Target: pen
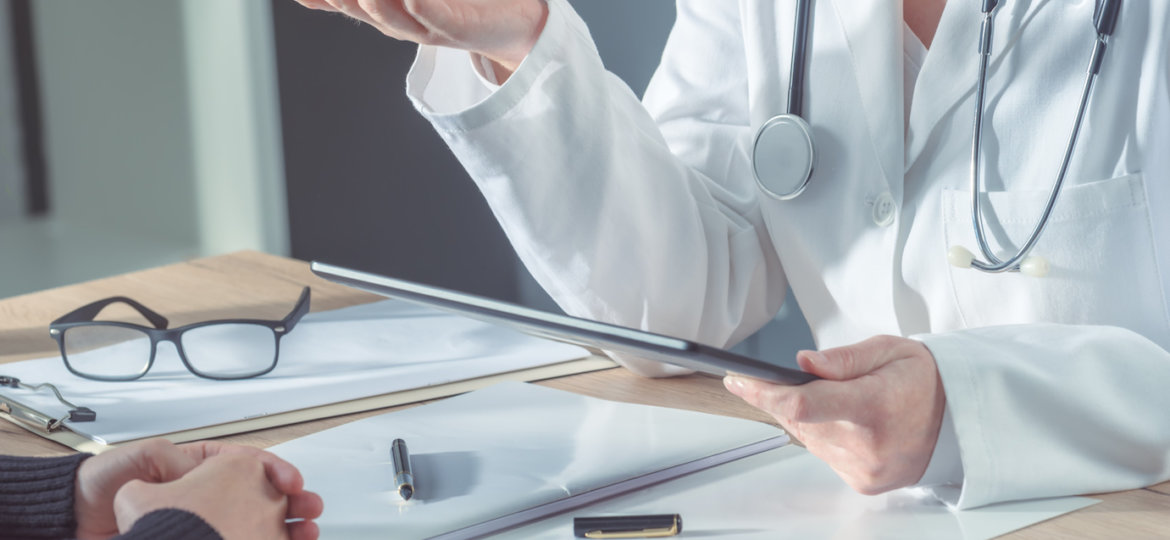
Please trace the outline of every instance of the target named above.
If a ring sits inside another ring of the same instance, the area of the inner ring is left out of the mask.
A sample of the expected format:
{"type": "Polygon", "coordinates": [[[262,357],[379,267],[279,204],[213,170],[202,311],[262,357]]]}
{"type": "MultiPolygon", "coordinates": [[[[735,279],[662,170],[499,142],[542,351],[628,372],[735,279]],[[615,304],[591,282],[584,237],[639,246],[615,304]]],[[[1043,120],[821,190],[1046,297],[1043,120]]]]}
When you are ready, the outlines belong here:
{"type": "Polygon", "coordinates": [[[394,482],[397,487],[399,495],[405,500],[410,500],[414,493],[414,481],[410,461],[410,457],[404,439],[396,439],[392,442],[391,453],[395,472],[394,482]]]}
{"type": "Polygon", "coordinates": [[[682,520],[678,514],[588,517],[574,518],[574,536],[584,538],[631,538],[664,537],[678,535],[682,530],[682,520]]]}

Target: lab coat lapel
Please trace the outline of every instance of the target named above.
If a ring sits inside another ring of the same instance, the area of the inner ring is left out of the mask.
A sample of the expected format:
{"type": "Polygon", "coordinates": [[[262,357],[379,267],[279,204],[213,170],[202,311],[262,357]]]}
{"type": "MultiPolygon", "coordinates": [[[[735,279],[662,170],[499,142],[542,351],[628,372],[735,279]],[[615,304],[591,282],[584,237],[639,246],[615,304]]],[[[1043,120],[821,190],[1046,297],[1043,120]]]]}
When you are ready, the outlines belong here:
{"type": "MultiPolygon", "coordinates": [[[[937,128],[943,118],[961,104],[973,106],[973,102],[966,101],[974,94],[978,76],[978,57],[977,48],[982,17],[978,1],[948,1],[930,50],[920,72],[914,92],[906,137],[905,171],[909,170],[921,156],[933,131],[937,128]]],[[[989,79],[995,76],[996,69],[1006,52],[1015,46],[1019,34],[1047,0],[1013,0],[1001,3],[995,16],[993,48],[988,73],[989,79]]],[[[956,125],[970,126],[974,119],[974,109],[958,111],[956,125]]]]}
{"type": "Polygon", "coordinates": [[[902,0],[833,0],[834,14],[843,29],[860,89],[865,121],[884,176],[895,199],[900,201],[904,171],[904,126],[902,20],[902,0]]]}

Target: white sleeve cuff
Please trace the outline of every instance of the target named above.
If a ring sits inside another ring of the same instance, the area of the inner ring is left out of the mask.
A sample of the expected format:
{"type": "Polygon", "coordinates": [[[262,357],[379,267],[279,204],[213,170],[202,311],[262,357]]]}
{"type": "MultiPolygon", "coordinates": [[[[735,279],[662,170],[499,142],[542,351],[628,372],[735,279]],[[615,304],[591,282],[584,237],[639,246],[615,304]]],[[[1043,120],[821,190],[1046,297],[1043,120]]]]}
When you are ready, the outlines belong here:
{"type": "Polygon", "coordinates": [[[499,89],[500,84],[496,76],[494,66],[491,60],[486,57],[476,53],[469,54],[474,72],[475,71],[484,87],[493,92],[499,89]]]}
{"type": "Polygon", "coordinates": [[[922,477],[916,485],[920,487],[947,486],[961,486],[964,475],[958,446],[957,435],[949,407],[945,408],[937,442],[929,464],[922,477]]]}
{"type": "Polygon", "coordinates": [[[473,130],[503,115],[521,100],[551,63],[561,61],[566,41],[577,40],[592,48],[592,42],[582,21],[571,15],[571,8],[565,0],[547,0],[548,14],[544,27],[533,48],[509,78],[498,85],[489,61],[481,56],[457,49],[424,45],[419,46],[415,61],[407,75],[407,94],[418,111],[440,131],[468,131],[473,130]]]}

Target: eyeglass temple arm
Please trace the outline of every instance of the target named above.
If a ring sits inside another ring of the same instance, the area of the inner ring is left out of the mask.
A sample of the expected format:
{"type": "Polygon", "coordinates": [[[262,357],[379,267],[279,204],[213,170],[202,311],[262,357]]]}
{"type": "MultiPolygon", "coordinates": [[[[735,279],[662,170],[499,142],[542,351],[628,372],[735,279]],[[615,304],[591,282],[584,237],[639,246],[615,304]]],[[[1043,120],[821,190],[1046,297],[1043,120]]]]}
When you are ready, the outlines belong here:
{"type": "Polygon", "coordinates": [[[156,329],[165,329],[168,325],[167,318],[151,310],[135,300],[119,296],[103,299],[81,307],[53,321],[52,324],[93,321],[104,308],[113,303],[124,303],[133,308],[150,322],[156,329]]]}
{"type": "Polygon", "coordinates": [[[303,316],[309,312],[310,308],[310,287],[304,287],[300,296],[296,304],[293,309],[282,321],[285,328],[285,332],[291,331],[303,316]]]}

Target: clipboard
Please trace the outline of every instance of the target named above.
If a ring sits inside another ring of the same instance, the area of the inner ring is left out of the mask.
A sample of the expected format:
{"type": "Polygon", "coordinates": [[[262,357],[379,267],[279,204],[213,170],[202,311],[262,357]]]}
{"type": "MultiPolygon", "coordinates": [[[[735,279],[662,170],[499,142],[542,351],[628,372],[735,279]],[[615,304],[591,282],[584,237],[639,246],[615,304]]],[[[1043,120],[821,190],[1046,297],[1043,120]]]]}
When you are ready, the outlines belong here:
{"type": "MultiPolygon", "coordinates": [[[[221,424],[163,434],[156,436],[177,443],[207,439],[384,408],[441,398],[464,393],[508,381],[529,382],[613,368],[618,366],[610,359],[595,354],[583,358],[526,369],[473,378],[437,385],[400,391],[257,417],[221,424]]],[[[97,454],[135,441],[129,441],[113,444],[103,444],[72,430],[61,419],[29,407],[0,390],[0,417],[36,435],[80,451],[97,454]]]]}

